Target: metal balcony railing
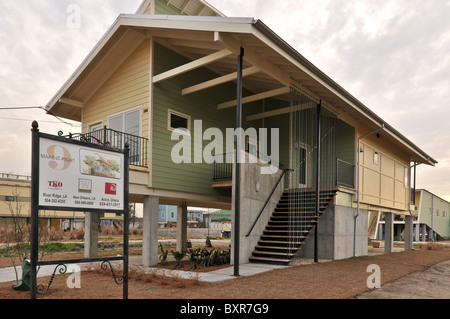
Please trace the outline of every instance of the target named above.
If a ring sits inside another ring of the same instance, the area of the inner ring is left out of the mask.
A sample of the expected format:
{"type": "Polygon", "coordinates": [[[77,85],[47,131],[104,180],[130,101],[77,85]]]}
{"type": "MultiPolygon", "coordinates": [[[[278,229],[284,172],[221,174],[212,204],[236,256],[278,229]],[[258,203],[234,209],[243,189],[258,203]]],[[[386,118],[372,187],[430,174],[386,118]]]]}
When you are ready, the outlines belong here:
{"type": "Polygon", "coordinates": [[[350,163],[342,160],[338,158],[336,158],[336,184],[337,186],[341,186],[353,189],[355,188],[355,164],[350,163]]]}
{"type": "Polygon", "coordinates": [[[69,138],[83,141],[95,144],[107,145],[114,148],[123,149],[126,142],[128,142],[130,147],[129,159],[130,165],[148,168],[148,139],[138,136],[118,131],[104,127],[103,129],[95,130],[91,132],[82,134],[70,134],[69,138]]]}

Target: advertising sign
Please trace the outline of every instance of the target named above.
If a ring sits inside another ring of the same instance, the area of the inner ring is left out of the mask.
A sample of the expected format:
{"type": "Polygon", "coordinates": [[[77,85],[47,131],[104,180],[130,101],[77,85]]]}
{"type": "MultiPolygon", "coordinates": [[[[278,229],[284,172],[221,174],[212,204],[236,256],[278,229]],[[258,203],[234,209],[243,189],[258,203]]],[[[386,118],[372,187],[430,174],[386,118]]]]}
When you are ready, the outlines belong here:
{"type": "Polygon", "coordinates": [[[38,205],[42,207],[54,207],[59,209],[63,208],[77,210],[103,210],[124,211],[124,153],[110,151],[99,148],[40,137],[39,144],[39,200],[38,205]]]}

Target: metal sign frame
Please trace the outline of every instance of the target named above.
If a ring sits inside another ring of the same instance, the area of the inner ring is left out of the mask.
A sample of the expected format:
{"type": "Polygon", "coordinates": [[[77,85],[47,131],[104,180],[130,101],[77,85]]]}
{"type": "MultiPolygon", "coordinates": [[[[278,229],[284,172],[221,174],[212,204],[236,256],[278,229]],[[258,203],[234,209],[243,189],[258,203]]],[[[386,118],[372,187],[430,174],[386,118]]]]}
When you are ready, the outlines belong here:
{"type": "Polygon", "coordinates": [[[51,285],[58,269],[60,274],[64,274],[67,270],[66,264],[97,262],[102,262],[101,267],[106,270],[109,265],[113,277],[116,283],[123,286],[123,298],[128,299],[128,266],[129,218],[128,214],[129,206],[129,145],[125,142],[125,149],[122,150],[99,144],[76,140],[69,138],[39,132],[37,120],[32,122],[32,144],[31,201],[31,243],[30,262],[31,268],[30,275],[30,298],[35,300],[38,294],[42,295],[47,292],[51,285]],[[40,165],[40,143],[41,139],[47,139],[62,143],[66,143],[110,153],[123,155],[123,196],[122,209],[101,208],[97,208],[77,206],[64,206],[58,207],[54,205],[40,205],[39,193],[40,165]],[[123,214],[124,227],[123,238],[123,256],[87,258],[64,260],[38,261],[39,245],[39,209],[53,210],[93,212],[101,213],[106,212],[112,212],[123,214]],[[37,285],[37,266],[56,265],[47,287],[41,285],[37,285]],[[110,261],[123,261],[123,276],[116,276],[110,261]]]}

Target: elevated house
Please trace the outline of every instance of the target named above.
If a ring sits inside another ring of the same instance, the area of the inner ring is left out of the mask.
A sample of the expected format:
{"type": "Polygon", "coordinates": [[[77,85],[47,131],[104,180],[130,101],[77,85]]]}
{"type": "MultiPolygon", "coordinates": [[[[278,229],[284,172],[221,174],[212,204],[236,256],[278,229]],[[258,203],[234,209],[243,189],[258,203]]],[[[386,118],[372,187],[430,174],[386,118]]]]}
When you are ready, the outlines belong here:
{"type": "Polygon", "coordinates": [[[410,168],[413,162],[434,165],[438,163],[312,64],[260,20],[226,17],[203,0],[144,1],[135,14],[121,14],[99,42],[47,105],[47,111],[61,117],[82,122],[82,138],[121,148],[126,140],[131,144],[130,201],[144,203],[143,265],[157,263],[158,204],[178,205],[179,248],[185,247],[187,206],[233,209],[232,259],[236,262],[271,262],[286,263],[298,255],[335,259],[367,254],[368,211],[383,211],[389,216],[409,213],[411,201],[410,168]],[[236,134],[240,152],[233,149],[236,134]],[[233,129],[240,127],[246,130],[241,134],[233,129]]]}
{"type": "MultiPolygon", "coordinates": [[[[446,240],[450,239],[450,203],[438,196],[424,189],[415,190],[415,197],[412,198],[415,203],[411,212],[413,219],[413,237],[414,241],[419,242],[442,240],[446,240]]],[[[369,217],[369,238],[383,239],[385,226],[384,215],[380,212],[372,212],[369,217]]],[[[403,240],[405,232],[405,218],[401,215],[397,215],[394,221],[394,237],[398,240],[403,240]]]]}

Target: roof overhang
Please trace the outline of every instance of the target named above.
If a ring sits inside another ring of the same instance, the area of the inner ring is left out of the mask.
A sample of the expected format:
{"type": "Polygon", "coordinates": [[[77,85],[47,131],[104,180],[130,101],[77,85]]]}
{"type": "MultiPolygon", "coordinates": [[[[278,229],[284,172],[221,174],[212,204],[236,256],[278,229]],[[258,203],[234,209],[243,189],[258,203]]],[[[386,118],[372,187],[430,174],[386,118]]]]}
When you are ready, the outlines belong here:
{"type": "MultiPolygon", "coordinates": [[[[167,6],[172,6],[179,10],[181,14],[184,14],[192,16],[224,16],[224,14],[214,7],[208,3],[202,0],[164,0],[167,4],[167,6]]],[[[143,0],[141,4],[135,14],[155,14],[155,0],[143,0]]]]}
{"type": "MultiPolygon", "coordinates": [[[[193,62],[161,75],[155,75],[154,80],[159,80],[202,66],[208,67],[221,77],[183,90],[182,94],[191,94],[226,81],[234,80],[233,75],[236,71],[236,59],[241,47],[245,47],[244,64],[245,87],[254,95],[244,98],[244,103],[263,98],[276,96],[277,99],[289,100],[289,87],[294,84],[298,88],[336,113],[344,113],[374,128],[384,125],[384,130],[392,141],[410,154],[411,161],[433,165],[437,162],[316,67],[276,34],[261,21],[249,18],[207,17],[148,15],[132,15],[122,14],[118,18],[78,68],[47,105],[47,110],[53,114],[73,120],[81,121],[82,108],[89,99],[139,45],[147,39],[152,39],[189,58],[193,62]]],[[[225,101],[218,106],[219,109],[233,106],[235,101],[225,101]]]]}

